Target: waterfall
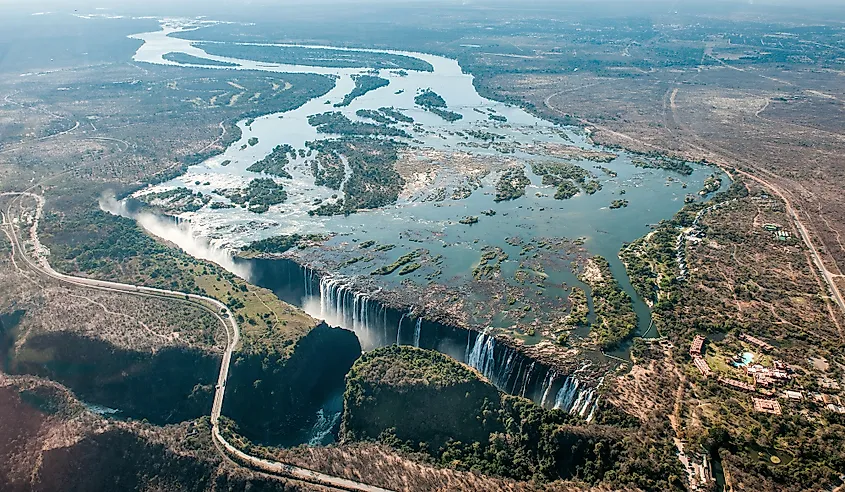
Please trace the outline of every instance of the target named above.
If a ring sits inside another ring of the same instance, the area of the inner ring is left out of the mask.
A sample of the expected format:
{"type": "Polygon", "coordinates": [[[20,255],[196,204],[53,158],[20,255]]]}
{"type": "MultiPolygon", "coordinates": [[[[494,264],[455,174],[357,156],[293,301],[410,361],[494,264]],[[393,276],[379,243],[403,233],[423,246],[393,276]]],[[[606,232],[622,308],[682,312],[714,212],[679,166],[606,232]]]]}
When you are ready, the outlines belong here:
{"type": "MultiPolygon", "coordinates": [[[[331,325],[349,329],[355,332],[362,344],[367,349],[379,346],[383,340],[387,338],[385,329],[385,337],[381,341],[371,322],[371,299],[368,294],[354,291],[352,283],[340,276],[326,276],[319,279],[319,313],[313,315],[325,320],[331,325]]],[[[306,285],[312,288],[309,280],[313,275],[313,271],[306,273],[306,285]]],[[[382,312],[386,321],[386,308],[381,306],[382,312]]]]}
{"type": "Polygon", "coordinates": [[[569,413],[573,406],[574,401],[578,394],[578,389],[580,382],[577,378],[570,376],[565,380],[563,385],[556,396],[553,408],[563,410],[569,413]]]}
{"type": "Polygon", "coordinates": [[[527,392],[531,377],[536,363],[532,361],[527,371],[523,376],[522,384],[522,388],[520,396],[525,397],[527,392]]]}
{"type": "Polygon", "coordinates": [[[557,379],[558,375],[554,370],[549,370],[546,375],[543,382],[541,390],[541,398],[540,405],[547,408],[547,402],[553,386],[557,379]]]}
{"type": "MultiPolygon", "coordinates": [[[[591,421],[597,411],[598,396],[596,390],[582,383],[577,376],[580,370],[568,375],[561,374],[523,355],[516,349],[504,344],[498,343],[492,333],[467,331],[467,336],[464,360],[498,388],[510,394],[530,398],[542,407],[558,409],[591,421]]],[[[406,318],[414,320],[412,339],[405,341],[418,348],[421,343],[423,317],[415,317],[413,309],[402,312],[397,325],[388,324],[388,309],[384,304],[376,302],[367,293],[356,292],[350,279],[339,275],[321,277],[311,267],[303,266],[306,295],[314,296],[314,315],[326,320],[329,324],[349,329],[355,332],[365,350],[392,343],[391,327],[396,326],[395,344],[402,344],[402,329],[406,318]],[[319,287],[319,308],[316,303],[317,287],[319,287]],[[315,285],[315,274],[320,284],[315,285]]]]}
{"type": "Polygon", "coordinates": [[[495,363],[494,356],[495,338],[484,333],[479,333],[468,355],[466,363],[478,370],[488,379],[495,384],[496,382],[494,378],[495,363]]]}
{"type": "Polygon", "coordinates": [[[598,405],[598,397],[596,397],[594,401],[591,409],[586,419],[588,423],[592,422],[596,412],[598,405]]]}
{"type": "Polygon", "coordinates": [[[308,440],[308,445],[313,446],[317,446],[324,445],[328,436],[329,436],[340,420],[342,412],[334,412],[326,411],[322,408],[320,408],[317,413],[317,419],[311,430],[308,440]]]}
{"type": "Polygon", "coordinates": [[[386,342],[387,339],[388,341],[387,322],[387,311],[386,306],[382,304],[381,306],[382,318],[382,323],[384,334],[383,340],[386,342]]]}
{"type": "Polygon", "coordinates": [[[414,334],[414,347],[415,347],[419,348],[420,344],[421,329],[422,317],[418,318],[417,319],[414,334]]]}
{"type": "Polygon", "coordinates": [[[402,324],[403,320],[404,320],[408,313],[403,313],[399,321],[398,326],[396,338],[396,345],[400,345],[400,339],[402,324]]]}
{"type": "Polygon", "coordinates": [[[514,360],[516,357],[517,351],[509,351],[508,355],[505,362],[501,367],[500,371],[497,375],[497,379],[502,386],[506,386],[510,379],[513,367],[514,360]]]}

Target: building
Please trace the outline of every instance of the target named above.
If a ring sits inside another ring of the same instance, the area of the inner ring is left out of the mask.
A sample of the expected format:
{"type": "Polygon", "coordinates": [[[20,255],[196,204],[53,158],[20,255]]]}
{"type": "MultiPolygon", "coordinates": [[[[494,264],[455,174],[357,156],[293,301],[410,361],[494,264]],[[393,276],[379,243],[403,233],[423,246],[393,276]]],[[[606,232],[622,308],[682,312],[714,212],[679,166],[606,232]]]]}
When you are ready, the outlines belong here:
{"type": "Polygon", "coordinates": [[[770,375],[764,374],[760,374],[759,373],[752,375],[756,386],[771,387],[774,383],[774,379],[769,376],[770,375]]]}
{"type": "Polygon", "coordinates": [[[756,345],[763,349],[767,351],[771,351],[775,348],[773,346],[757,338],[750,335],[744,334],[740,334],[739,338],[748,342],[749,343],[756,345]]]}
{"type": "Polygon", "coordinates": [[[773,414],[777,415],[781,415],[782,411],[779,402],[776,400],[772,400],[760,398],[752,398],[754,410],[760,412],[773,414]]]}
{"type": "Polygon", "coordinates": [[[755,365],[746,366],[745,369],[747,374],[751,376],[756,375],[764,375],[771,378],[776,379],[788,380],[790,377],[789,373],[783,369],[773,368],[767,368],[759,364],[753,364],[755,365]]]}
{"type": "Polygon", "coordinates": [[[697,367],[704,377],[709,377],[712,375],[712,371],[706,361],[701,357],[694,357],[693,361],[695,366],[697,367]]]}
{"type": "Polygon", "coordinates": [[[792,400],[796,400],[799,401],[804,399],[804,397],[802,393],[798,391],[786,390],[784,393],[787,398],[792,400]]]}
{"type": "Polygon", "coordinates": [[[700,335],[696,335],[691,345],[690,350],[690,354],[693,358],[702,356],[703,351],[703,345],[705,341],[704,337],[700,335]]]}
{"type": "Polygon", "coordinates": [[[753,385],[740,381],[730,378],[719,378],[718,381],[723,384],[734,388],[746,391],[753,392],[755,391],[755,387],[753,385]]]}

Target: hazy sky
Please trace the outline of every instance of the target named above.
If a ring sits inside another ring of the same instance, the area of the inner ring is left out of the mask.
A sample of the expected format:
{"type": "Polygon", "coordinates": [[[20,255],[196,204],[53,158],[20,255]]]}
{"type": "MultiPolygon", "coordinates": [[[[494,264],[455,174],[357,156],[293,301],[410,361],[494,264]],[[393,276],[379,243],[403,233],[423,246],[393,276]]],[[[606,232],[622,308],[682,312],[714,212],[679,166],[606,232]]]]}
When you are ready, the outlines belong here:
{"type": "Polygon", "coordinates": [[[845,0],[527,0],[345,0],[241,0],[237,1],[225,0],[0,0],[0,15],[4,12],[29,13],[49,11],[92,11],[98,7],[125,13],[148,13],[152,15],[158,13],[173,15],[194,15],[218,12],[235,12],[248,13],[250,7],[274,7],[283,8],[297,5],[366,4],[370,5],[381,4],[392,6],[405,3],[416,3],[433,7],[439,4],[443,5],[486,6],[491,5],[520,7],[559,6],[564,9],[569,4],[581,7],[591,4],[623,4],[627,6],[646,5],[657,7],[664,6],[682,8],[687,12],[695,11],[695,4],[703,5],[707,9],[720,6],[724,8],[734,5],[737,9],[750,8],[758,11],[766,6],[780,6],[805,9],[813,7],[836,7],[845,8],[845,0]]]}

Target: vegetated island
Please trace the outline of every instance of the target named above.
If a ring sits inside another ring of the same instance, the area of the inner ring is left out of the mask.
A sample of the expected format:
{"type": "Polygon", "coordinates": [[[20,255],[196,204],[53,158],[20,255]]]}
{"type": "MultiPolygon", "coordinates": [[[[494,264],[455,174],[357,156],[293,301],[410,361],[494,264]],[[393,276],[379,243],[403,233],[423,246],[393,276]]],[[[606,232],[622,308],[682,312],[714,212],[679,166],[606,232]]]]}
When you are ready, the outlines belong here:
{"type": "Polygon", "coordinates": [[[363,136],[378,136],[411,138],[411,135],[403,130],[386,125],[361,122],[354,122],[340,112],[326,112],[308,116],[308,121],[310,125],[316,127],[318,132],[323,133],[331,134],[363,136]]]}
{"type": "Polygon", "coordinates": [[[162,59],[181,64],[201,65],[217,67],[236,67],[241,65],[236,63],[214,60],[206,59],[179,52],[171,52],[162,55],[162,59]]]}
{"type": "Polygon", "coordinates": [[[367,75],[351,75],[355,83],[355,87],[346,95],[342,101],[333,105],[336,107],[343,107],[347,106],[355,99],[369,92],[385,86],[389,85],[389,80],[377,76],[367,75]]]}
{"type": "Polygon", "coordinates": [[[249,211],[256,213],[262,213],[267,211],[270,206],[283,203],[287,200],[287,194],[282,184],[276,182],[270,178],[256,178],[251,181],[245,189],[230,190],[222,191],[218,190],[217,193],[223,195],[234,203],[247,207],[249,211]]]}
{"type": "Polygon", "coordinates": [[[637,167],[649,169],[660,169],[672,171],[688,176],[692,174],[694,170],[687,162],[658,154],[655,154],[644,157],[636,158],[631,159],[632,164],[637,167]]]}
{"type": "Polygon", "coordinates": [[[295,234],[275,236],[251,242],[247,245],[241,247],[238,256],[248,258],[266,255],[276,255],[281,254],[293,248],[298,248],[303,249],[313,244],[322,242],[328,239],[330,235],[322,234],[309,234],[305,235],[295,234]]]}
{"type": "Polygon", "coordinates": [[[247,171],[259,173],[263,173],[289,179],[293,177],[285,170],[285,166],[289,163],[288,155],[289,153],[292,159],[296,159],[297,154],[294,148],[286,143],[275,147],[270,154],[263,159],[254,163],[247,168],[247,171]]]}
{"type": "Polygon", "coordinates": [[[629,295],[623,290],[611,272],[609,262],[601,256],[596,256],[588,261],[587,266],[579,278],[591,287],[596,321],[592,325],[590,334],[602,349],[611,349],[632,335],[637,325],[637,316],[633,309],[632,301],[629,295]]]}
{"type": "Polygon", "coordinates": [[[317,153],[316,157],[310,162],[311,170],[315,177],[315,183],[337,190],[343,185],[345,197],[333,203],[320,204],[319,208],[309,211],[309,215],[336,215],[353,213],[360,209],[371,209],[395,203],[404,184],[404,179],[394,170],[401,144],[392,140],[360,137],[346,137],[341,139],[323,140],[312,142],[306,142],[306,146],[317,153]],[[347,165],[351,173],[345,181],[347,165]]]}
{"type": "Polygon", "coordinates": [[[252,60],[259,62],[291,64],[322,67],[351,68],[367,67],[374,69],[400,69],[430,72],[434,71],[433,65],[421,59],[403,55],[351,50],[338,51],[334,49],[293,46],[272,46],[244,45],[229,43],[199,42],[197,43],[207,54],[232,58],[252,60]]]}
{"type": "Polygon", "coordinates": [[[524,196],[526,187],[530,184],[530,180],[526,177],[525,172],[523,167],[515,167],[506,170],[502,173],[496,184],[496,193],[494,201],[498,202],[502,201],[511,200],[524,196]]]}
{"type": "Polygon", "coordinates": [[[570,198],[578,193],[578,185],[586,193],[591,195],[602,189],[601,183],[595,179],[587,179],[594,177],[589,171],[577,165],[565,162],[542,162],[531,164],[533,172],[542,177],[542,184],[547,185],[556,186],[557,188],[554,198],[560,200],[570,198]]]}
{"type": "Polygon", "coordinates": [[[423,90],[415,96],[414,102],[428,111],[438,115],[445,120],[449,122],[457,121],[463,118],[463,115],[446,109],[447,105],[444,99],[438,94],[429,88],[423,90]]]}

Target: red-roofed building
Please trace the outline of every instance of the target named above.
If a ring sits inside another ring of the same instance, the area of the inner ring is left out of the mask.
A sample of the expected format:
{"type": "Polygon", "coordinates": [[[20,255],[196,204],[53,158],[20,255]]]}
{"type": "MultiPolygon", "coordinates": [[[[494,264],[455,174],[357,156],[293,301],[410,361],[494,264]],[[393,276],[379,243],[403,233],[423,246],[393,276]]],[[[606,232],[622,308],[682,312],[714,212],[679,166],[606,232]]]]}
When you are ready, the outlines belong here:
{"type": "Polygon", "coordinates": [[[690,350],[690,355],[694,358],[702,355],[703,349],[703,345],[705,341],[704,337],[700,335],[696,335],[691,345],[690,350]]]}

